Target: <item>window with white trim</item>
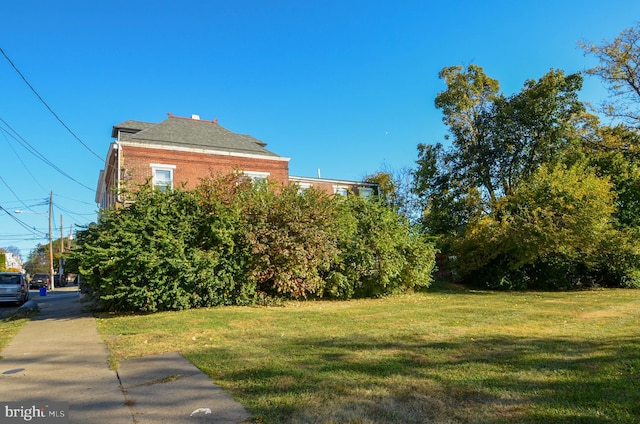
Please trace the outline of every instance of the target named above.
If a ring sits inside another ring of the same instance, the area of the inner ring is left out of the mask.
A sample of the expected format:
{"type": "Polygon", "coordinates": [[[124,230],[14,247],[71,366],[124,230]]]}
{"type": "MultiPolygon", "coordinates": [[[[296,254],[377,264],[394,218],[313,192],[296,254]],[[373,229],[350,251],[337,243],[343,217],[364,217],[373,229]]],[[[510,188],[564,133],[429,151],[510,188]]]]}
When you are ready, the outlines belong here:
{"type": "Polygon", "coordinates": [[[153,187],[161,191],[169,190],[173,190],[174,175],[175,165],[155,164],[151,164],[152,172],[152,179],[153,187]]]}
{"type": "Polygon", "coordinates": [[[266,183],[270,174],[269,172],[242,171],[242,173],[245,177],[249,179],[254,183],[260,184],[262,183],[266,183]]]}
{"type": "Polygon", "coordinates": [[[371,197],[371,196],[373,193],[373,188],[369,187],[361,186],[362,187],[358,187],[358,192],[359,196],[367,198],[371,197]]]}
{"type": "Polygon", "coordinates": [[[344,196],[346,197],[348,194],[348,187],[345,186],[335,185],[333,187],[335,195],[344,196]]]}

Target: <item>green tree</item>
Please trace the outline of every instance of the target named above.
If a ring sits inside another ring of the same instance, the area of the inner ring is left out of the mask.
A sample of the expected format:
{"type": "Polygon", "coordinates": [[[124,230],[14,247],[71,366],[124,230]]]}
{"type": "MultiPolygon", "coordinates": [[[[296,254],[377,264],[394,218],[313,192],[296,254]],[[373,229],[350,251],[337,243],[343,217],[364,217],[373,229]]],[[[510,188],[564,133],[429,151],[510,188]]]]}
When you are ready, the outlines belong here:
{"type": "Polygon", "coordinates": [[[575,140],[574,120],[585,111],[577,96],[582,81],[579,75],[565,76],[563,72],[552,70],[538,80],[527,80],[521,92],[509,97],[499,93],[498,82],[486,76],[480,66],[472,65],[465,71],[460,67],[445,68],[440,74],[448,88],[436,96],[436,106],[442,110],[444,123],[448,125],[452,140],[450,149],[445,149],[442,144],[431,145],[419,144],[417,167],[414,174],[414,190],[423,200],[425,227],[435,234],[453,236],[462,230],[466,222],[479,214],[489,213],[499,198],[507,195],[543,163],[557,160],[561,151],[575,140]]]}
{"type": "Polygon", "coordinates": [[[364,177],[364,181],[377,184],[378,188],[378,195],[389,205],[397,205],[398,189],[397,184],[391,172],[381,171],[364,177]]]}
{"type": "Polygon", "coordinates": [[[620,125],[615,127],[603,127],[596,129],[595,134],[583,146],[583,150],[591,165],[597,169],[599,174],[608,177],[613,184],[613,189],[616,194],[616,210],[615,215],[617,226],[621,228],[640,229],[640,135],[636,130],[620,125]]]}
{"type": "Polygon", "coordinates": [[[490,201],[496,201],[497,195],[493,177],[494,173],[492,157],[492,122],[491,117],[493,106],[500,97],[498,81],[488,77],[482,68],[476,65],[470,65],[465,69],[459,66],[447,67],[440,72],[439,77],[444,80],[448,89],[436,95],[435,106],[443,111],[443,121],[449,128],[452,138],[451,142],[455,151],[445,157],[451,179],[455,180],[463,191],[470,187],[482,188],[483,194],[487,196],[490,201]]]}
{"type": "MultiPolygon", "coordinates": [[[[121,209],[104,211],[99,222],[83,231],[78,232],[78,248],[71,253],[84,279],[85,286],[89,287],[102,309],[118,311],[136,310],[149,312],[189,308],[200,302],[201,297],[207,296],[208,284],[216,285],[216,281],[205,280],[212,274],[203,271],[215,269],[217,257],[200,254],[198,236],[201,229],[199,207],[192,194],[179,189],[162,192],[142,185],[137,192],[130,197],[136,201],[121,209]]],[[[222,293],[229,288],[220,286],[222,293]]]]}
{"type": "Polygon", "coordinates": [[[608,179],[596,176],[595,170],[578,164],[568,168],[563,165],[551,167],[543,165],[525,182],[520,185],[512,195],[503,197],[496,207],[496,213],[484,216],[469,223],[464,238],[457,240],[455,248],[458,253],[459,271],[463,278],[472,275],[476,282],[490,287],[515,288],[569,288],[603,283],[603,269],[607,266],[609,250],[605,251],[603,247],[619,236],[613,224],[613,215],[615,211],[615,194],[608,179]]]}
{"type": "Polygon", "coordinates": [[[27,260],[24,264],[25,270],[31,275],[38,273],[49,273],[48,245],[42,245],[38,244],[29,254],[27,260]]]}
{"type": "Polygon", "coordinates": [[[637,216],[637,166],[630,146],[635,146],[637,138],[633,131],[622,128],[601,128],[596,117],[587,114],[577,95],[583,81],[579,75],[566,75],[561,71],[552,70],[538,80],[527,81],[519,93],[507,97],[492,90],[482,101],[470,101],[468,93],[476,80],[485,80],[480,67],[465,73],[459,68],[447,68],[447,89],[436,98],[436,105],[441,107],[453,138],[452,146],[447,150],[440,144],[418,146],[419,155],[414,176],[414,190],[422,196],[424,207],[423,227],[439,238],[441,248],[450,255],[457,256],[455,267],[460,277],[471,283],[492,287],[518,288],[522,287],[561,288],[600,284],[619,286],[637,285],[637,250],[631,227],[637,216]]]}
{"type": "Polygon", "coordinates": [[[364,181],[375,183],[378,185],[378,196],[382,198],[385,203],[407,218],[412,225],[420,223],[421,213],[421,209],[420,202],[413,189],[413,170],[409,167],[405,166],[397,169],[390,169],[386,167],[381,171],[365,177],[364,181]]]}

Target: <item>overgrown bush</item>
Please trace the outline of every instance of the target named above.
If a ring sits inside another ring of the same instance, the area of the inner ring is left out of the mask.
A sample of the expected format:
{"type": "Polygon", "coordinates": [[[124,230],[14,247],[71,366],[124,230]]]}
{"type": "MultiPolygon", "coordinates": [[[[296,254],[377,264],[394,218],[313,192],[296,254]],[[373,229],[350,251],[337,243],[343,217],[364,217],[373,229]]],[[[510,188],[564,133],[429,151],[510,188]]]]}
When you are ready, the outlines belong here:
{"type": "Polygon", "coordinates": [[[435,249],[424,237],[410,226],[406,217],[397,213],[379,199],[365,199],[354,195],[343,199],[336,199],[340,217],[339,240],[340,255],[334,263],[327,278],[326,293],[331,296],[341,298],[378,296],[430,285],[435,265],[435,249]]]}
{"type": "Polygon", "coordinates": [[[614,226],[615,196],[608,179],[597,176],[592,170],[578,164],[568,168],[561,166],[553,168],[542,166],[512,194],[501,198],[492,213],[472,220],[461,237],[453,243],[458,255],[456,267],[461,277],[469,283],[491,288],[514,289],[564,289],[599,286],[637,286],[638,243],[614,226]]]}
{"type": "Polygon", "coordinates": [[[127,195],[132,202],[118,209],[105,211],[98,223],[78,233],[78,246],[70,256],[101,309],[116,311],[142,311],[149,312],[209,306],[256,303],[271,299],[320,297],[349,298],[355,296],[376,296],[429,285],[435,261],[434,248],[409,226],[408,222],[382,202],[355,197],[335,198],[313,189],[301,191],[295,186],[274,187],[266,184],[253,184],[234,174],[213,176],[204,179],[196,190],[157,191],[145,185],[127,195]]]}

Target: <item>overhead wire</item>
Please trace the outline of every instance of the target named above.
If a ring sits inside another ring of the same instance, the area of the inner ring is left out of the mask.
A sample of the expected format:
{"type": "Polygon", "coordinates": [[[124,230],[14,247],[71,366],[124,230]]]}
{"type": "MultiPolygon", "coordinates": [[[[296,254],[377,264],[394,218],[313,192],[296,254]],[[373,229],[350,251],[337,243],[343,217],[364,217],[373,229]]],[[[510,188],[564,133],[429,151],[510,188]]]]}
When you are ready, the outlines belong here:
{"type": "Polygon", "coordinates": [[[0,122],[4,123],[14,134],[10,133],[5,128],[0,127],[0,131],[4,132],[19,143],[28,151],[62,175],[85,188],[92,191],[95,189],[91,188],[77,180],[68,174],[48,159],[37,150],[1,117],[0,118],[0,122]]]}
{"type": "Polygon", "coordinates": [[[74,201],[80,203],[91,206],[95,206],[95,203],[92,203],[79,200],[60,194],[56,194],[56,197],[74,201]]]}
{"type": "MultiPolygon", "coordinates": [[[[62,175],[81,186],[91,191],[95,190],[77,180],[67,173],[41,153],[0,116],[0,121],[7,127],[0,126],[0,131],[3,135],[7,143],[27,172],[34,180],[38,186],[46,192],[47,191],[34,176],[15,149],[7,136],[18,142],[23,148],[62,175]]],[[[85,143],[80,138],[60,117],[44,99],[27,79],[3,49],[0,47],[0,52],[5,58],[16,72],[46,108],[67,131],[86,149],[94,156],[102,161],[104,159],[95,152],[85,143]]],[[[26,223],[15,216],[6,209],[0,206],[1,209],[22,227],[29,231],[33,240],[39,240],[43,235],[48,236],[45,232],[38,230],[34,227],[29,227],[26,223]]],[[[1,181],[9,190],[23,207],[30,212],[35,213],[32,209],[33,206],[47,205],[49,200],[30,206],[16,194],[16,193],[2,177],[0,177],[1,181]]],[[[68,215],[72,216],[80,222],[86,222],[86,218],[80,217],[80,215],[95,215],[95,213],[89,214],[77,214],[68,209],[62,207],[55,203],[51,205],[68,215]]],[[[57,222],[54,218],[54,213],[52,209],[50,218],[52,225],[58,230],[57,222]]],[[[72,199],[71,200],[89,205],[90,203],[72,199]]],[[[27,241],[27,237],[21,236],[18,240],[27,241]]],[[[3,237],[7,241],[8,237],[3,237]]]]}
{"type": "Polygon", "coordinates": [[[48,237],[48,234],[35,229],[35,227],[31,227],[27,224],[15,216],[1,205],[0,206],[0,210],[2,210],[10,217],[20,225],[31,233],[35,235],[40,235],[48,237]]]}
{"type": "Polygon", "coordinates": [[[17,73],[36,96],[51,113],[70,134],[83,146],[99,160],[104,160],[95,152],[74,133],[69,127],[53,110],[35,89],[26,78],[9,57],[4,50],[0,46],[0,51],[2,54],[17,73]]]}
{"type": "Polygon", "coordinates": [[[34,181],[42,190],[46,192],[44,188],[26,165],[20,156],[17,152],[14,147],[9,141],[5,132],[3,132],[3,136],[5,140],[9,146],[16,156],[18,160],[23,166],[28,174],[31,176],[34,181]]]}
{"type": "Polygon", "coordinates": [[[31,210],[31,208],[23,201],[19,197],[13,190],[6,182],[2,176],[0,176],[0,180],[14,196],[26,209],[31,210]]]}

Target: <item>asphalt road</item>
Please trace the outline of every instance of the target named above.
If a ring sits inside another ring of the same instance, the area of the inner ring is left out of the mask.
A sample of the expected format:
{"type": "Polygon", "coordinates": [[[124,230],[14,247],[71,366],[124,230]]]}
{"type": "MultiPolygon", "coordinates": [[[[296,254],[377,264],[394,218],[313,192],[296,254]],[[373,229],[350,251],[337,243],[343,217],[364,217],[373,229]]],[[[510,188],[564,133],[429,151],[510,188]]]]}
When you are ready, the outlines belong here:
{"type": "MultiPolygon", "coordinates": [[[[48,291],[46,296],[40,296],[39,290],[30,290],[30,295],[29,300],[37,302],[40,308],[49,306],[69,296],[77,296],[77,286],[73,285],[69,285],[61,288],[57,288],[52,292],[48,291]]],[[[10,303],[0,302],[0,319],[8,317],[15,313],[21,305],[10,303]]]]}

